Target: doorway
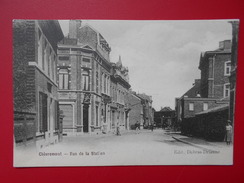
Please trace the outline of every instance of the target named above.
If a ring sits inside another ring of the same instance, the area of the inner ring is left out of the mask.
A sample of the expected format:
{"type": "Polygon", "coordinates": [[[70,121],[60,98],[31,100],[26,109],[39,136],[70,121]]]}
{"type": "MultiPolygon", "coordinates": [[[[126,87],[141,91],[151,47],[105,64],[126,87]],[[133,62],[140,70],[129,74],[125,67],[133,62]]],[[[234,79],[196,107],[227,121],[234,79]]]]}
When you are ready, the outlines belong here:
{"type": "Polygon", "coordinates": [[[89,130],[89,105],[88,104],[84,104],[83,107],[83,132],[87,133],[89,130]]]}

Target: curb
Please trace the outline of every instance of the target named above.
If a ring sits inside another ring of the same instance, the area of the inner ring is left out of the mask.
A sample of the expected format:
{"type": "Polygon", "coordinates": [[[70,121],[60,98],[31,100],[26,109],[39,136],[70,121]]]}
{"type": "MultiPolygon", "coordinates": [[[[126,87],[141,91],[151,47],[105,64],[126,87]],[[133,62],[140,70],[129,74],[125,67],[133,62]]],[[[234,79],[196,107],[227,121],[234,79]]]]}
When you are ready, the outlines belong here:
{"type": "Polygon", "coordinates": [[[180,142],[193,146],[204,150],[211,151],[213,150],[206,148],[199,145],[197,145],[193,143],[185,141],[181,139],[177,138],[173,136],[172,137],[172,138],[180,142]]]}

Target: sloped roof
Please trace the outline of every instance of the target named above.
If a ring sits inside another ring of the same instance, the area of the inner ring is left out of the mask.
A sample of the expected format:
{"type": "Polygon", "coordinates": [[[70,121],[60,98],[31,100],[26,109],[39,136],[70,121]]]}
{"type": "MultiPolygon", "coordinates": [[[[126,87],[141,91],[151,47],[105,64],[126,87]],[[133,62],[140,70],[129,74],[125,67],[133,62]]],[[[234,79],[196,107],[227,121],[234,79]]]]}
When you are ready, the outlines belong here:
{"type": "Polygon", "coordinates": [[[169,107],[165,107],[160,110],[161,111],[174,111],[169,107]]]}
{"type": "Polygon", "coordinates": [[[137,96],[145,100],[151,101],[151,100],[150,96],[147,95],[143,93],[141,94],[137,93],[139,94],[136,94],[137,96]]]}
{"type": "Polygon", "coordinates": [[[196,115],[200,115],[204,114],[217,112],[225,110],[229,108],[229,105],[228,104],[224,104],[219,106],[203,111],[195,114],[196,115]]]}

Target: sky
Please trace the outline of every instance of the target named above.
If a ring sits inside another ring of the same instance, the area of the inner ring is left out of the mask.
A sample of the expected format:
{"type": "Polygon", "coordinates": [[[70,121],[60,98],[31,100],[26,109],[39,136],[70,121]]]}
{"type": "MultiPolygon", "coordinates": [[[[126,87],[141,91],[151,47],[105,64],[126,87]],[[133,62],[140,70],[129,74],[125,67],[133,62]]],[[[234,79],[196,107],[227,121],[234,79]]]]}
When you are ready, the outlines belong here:
{"type": "MultiPolygon", "coordinates": [[[[82,20],[82,25],[88,24],[92,26],[96,31],[100,32],[107,41],[111,48],[110,59],[111,62],[117,62],[120,55],[123,66],[128,67],[129,71],[130,84],[133,91],[146,94],[152,96],[153,102],[153,106],[157,111],[162,107],[170,106],[173,110],[175,107],[175,98],[180,97],[188,90],[192,87],[195,79],[200,79],[199,61],[201,52],[214,50],[218,48],[220,41],[227,40],[232,38],[232,31],[231,24],[226,20],[210,20],[178,21],[157,21],[99,20],[82,20]]],[[[68,20],[59,20],[61,27],[65,36],[68,34],[68,20]]]]}

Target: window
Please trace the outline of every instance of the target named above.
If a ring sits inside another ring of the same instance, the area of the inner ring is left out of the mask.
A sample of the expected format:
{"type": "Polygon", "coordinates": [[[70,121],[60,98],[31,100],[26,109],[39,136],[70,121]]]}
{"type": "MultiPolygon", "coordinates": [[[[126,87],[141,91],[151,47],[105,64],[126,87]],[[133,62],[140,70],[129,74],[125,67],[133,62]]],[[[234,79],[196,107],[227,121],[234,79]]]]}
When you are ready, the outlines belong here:
{"type": "Polygon", "coordinates": [[[230,84],[228,83],[224,85],[224,98],[227,97],[229,97],[230,93],[230,84]]]}
{"type": "Polygon", "coordinates": [[[90,67],[90,59],[86,58],[83,58],[82,61],[82,66],[85,67],[90,67]]]}
{"type": "Polygon", "coordinates": [[[44,132],[48,131],[47,118],[47,94],[40,92],[39,93],[39,132],[44,132]]]}
{"type": "Polygon", "coordinates": [[[208,110],[208,103],[203,103],[203,108],[204,112],[206,110],[208,110]]]}
{"type": "Polygon", "coordinates": [[[59,72],[59,89],[69,89],[69,80],[68,69],[60,69],[59,72]]]}
{"type": "Polygon", "coordinates": [[[231,61],[227,61],[226,63],[225,61],[225,71],[224,75],[226,76],[230,76],[231,68],[231,61]]]}
{"type": "Polygon", "coordinates": [[[85,91],[89,91],[89,71],[87,70],[83,70],[82,73],[82,81],[83,85],[82,83],[82,89],[85,91]]]}
{"type": "Polygon", "coordinates": [[[98,126],[98,106],[96,106],[96,126],[98,126]]]}
{"type": "Polygon", "coordinates": [[[103,94],[104,90],[104,74],[102,72],[101,77],[101,91],[103,94]]]}
{"type": "Polygon", "coordinates": [[[38,29],[38,65],[41,67],[43,67],[43,47],[42,42],[43,44],[42,37],[42,31],[41,33],[40,29],[38,29]]]}
{"type": "Polygon", "coordinates": [[[98,93],[99,87],[99,82],[98,71],[96,71],[96,93],[98,93]]]}
{"type": "Polygon", "coordinates": [[[189,103],[189,111],[194,111],[194,103],[189,103]]]}
{"type": "Polygon", "coordinates": [[[48,75],[49,77],[52,70],[51,66],[52,62],[51,56],[52,54],[52,50],[53,49],[49,48],[48,57],[48,61],[47,59],[48,65],[48,75]]]}
{"type": "Polygon", "coordinates": [[[106,78],[108,77],[105,75],[104,76],[104,93],[106,93],[107,80],[106,78]]]}
{"type": "Polygon", "coordinates": [[[43,70],[47,72],[48,68],[48,53],[47,55],[48,47],[47,49],[48,45],[47,47],[47,42],[44,38],[44,56],[43,54],[44,59],[43,66],[43,70]]]}

